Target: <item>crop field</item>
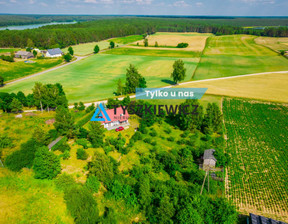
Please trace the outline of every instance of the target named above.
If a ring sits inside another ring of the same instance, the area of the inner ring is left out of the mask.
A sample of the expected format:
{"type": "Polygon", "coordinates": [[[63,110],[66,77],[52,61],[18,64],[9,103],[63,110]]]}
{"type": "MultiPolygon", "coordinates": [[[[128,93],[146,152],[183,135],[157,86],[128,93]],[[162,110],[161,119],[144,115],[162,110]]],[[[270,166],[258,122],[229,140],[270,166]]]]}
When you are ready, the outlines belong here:
{"type": "MultiPolygon", "coordinates": [[[[109,42],[107,41],[101,41],[99,42],[94,42],[81,44],[77,45],[73,45],[72,47],[74,51],[74,55],[78,56],[82,56],[86,55],[91,54],[94,52],[94,48],[97,44],[99,46],[100,50],[107,49],[109,46],[109,42]]],[[[68,47],[62,50],[65,53],[69,52],[68,51],[68,47]]]]}
{"type": "Polygon", "coordinates": [[[288,222],[288,188],[287,184],[288,176],[287,172],[288,166],[287,148],[288,122],[288,107],[284,105],[267,103],[263,103],[252,101],[244,101],[236,99],[224,99],[223,108],[225,127],[227,131],[227,152],[229,156],[229,160],[226,179],[226,196],[236,204],[241,212],[247,214],[250,212],[288,222]]]}
{"type": "Polygon", "coordinates": [[[130,35],[132,36],[128,36],[115,38],[110,39],[109,41],[113,41],[117,44],[126,44],[141,40],[143,39],[143,36],[141,35],[130,35]]]}
{"type": "Polygon", "coordinates": [[[288,38],[284,37],[259,37],[255,39],[255,42],[258,44],[260,44],[277,51],[284,50],[288,50],[288,38]]]}
{"type": "MultiPolygon", "coordinates": [[[[138,56],[120,55],[110,55],[101,54],[91,56],[78,62],[45,74],[5,86],[0,90],[4,92],[9,92],[22,91],[25,93],[30,93],[33,87],[35,82],[50,83],[54,83],[58,82],[62,84],[70,104],[71,103],[81,101],[86,102],[90,102],[94,100],[104,99],[115,96],[113,94],[117,87],[117,81],[120,77],[125,84],[125,78],[126,70],[130,63],[135,65],[139,71],[146,79],[148,87],[158,87],[167,85],[171,83],[170,75],[173,69],[172,66],[174,62],[178,58],[168,57],[138,56]]],[[[190,80],[200,58],[183,58],[187,71],[187,75],[185,81],[190,80]]]]}
{"type": "Polygon", "coordinates": [[[196,80],[213,78],[231,76],[263,72],[282,71],[288,71],[288,60],[264,46],[258,45],[254,42],[255,36],[239,35],[232,35],[230,36],[217,36],[209,37],[204,53],[198,66],[193,79],[196,80]]]}
{"type": "Polygon", "coordinates": [[[201,56],[201,52],[187,51],[177,51],[169,49],[162,50],[157,48],[158,49],[149,49],[136,47],[132,47],[126,46],[128,47],[118,48],[117,48],[104,52],[104,54],[124,55],[133,55],[144,56],[171,57],[188,58],[195,57],[199,57],[201,56]]]}
{"type": "Polygon", "coordinates": [[[227,96],[247,98],[263,100],[269,101],[282,102],[288,103],[288,91],[287,87],[288,79],[288,72],[283,74],[275,73],[259,75],[251,76],[237,77],[229,79],[215,80],[207,81],[199,83],[191,83],[179,86],[181,88],[208,88],[206,94],[220,95],[227,96]]]}
{"type": "MultiPolygon", "coordinates": [[[[154,46],[156,41],[158,43],[160,50],[161,48],[170,47],[176,47],[172,50],[193,51],[202,51],[204,48],[206,43],[206,39],[213,34],[188,33],[166,33],[160,32],[155,34],[148,37],[148,42],[149,46],[154,46]],[[187,48],[176,48],[177,45],[182,42],[190,44],[187,48]]],[[[138,41],[139,46],[143,46],[144,45],[143,41],[138,41]]]]}
{"type": "Polygon", "coordinates": [[[45,70],[55,66],[63,62],[63,60],[61,59],[40,59],[38,60],[31,60],[37,62],[35,63],[24,63],[24,61],[11,62],[7,62],[2,60],[0,60],[0,72],[1,76],[3,76],[5,81],[13,80],[19,78],[45,70]]]}

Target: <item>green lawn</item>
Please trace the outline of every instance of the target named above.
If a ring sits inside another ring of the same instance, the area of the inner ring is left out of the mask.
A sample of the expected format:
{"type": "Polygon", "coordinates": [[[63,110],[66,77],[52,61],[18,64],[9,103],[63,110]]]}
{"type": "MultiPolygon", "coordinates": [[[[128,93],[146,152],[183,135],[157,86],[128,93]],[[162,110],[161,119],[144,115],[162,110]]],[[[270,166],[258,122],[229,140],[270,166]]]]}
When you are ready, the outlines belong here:
{"type": "Polygon", "coordinates": [[[136,41],[141,40],[143,39],[143,35],[130,35],[132,36],[120,37],[111,39],[108,41],[113,41],[117,44],[126,44],[131,43],[136,41]]]}
{"type": "Polygon", "coordinates": [[[64,60],[60,59],[40,59],[38,60],[32,60],[36,62],[37,63],[24,63],[24,61],[12,62],[8,62],[1,60],[0,61],[0,72],[1,76],[3,76],[5,81],[13,80],[16,79],[45,70],[55,66],[59,64],[64,60]]]}
{"type": "Polygon", "coordinates": [[[248,74],[261,72],[280,71],[288,70],[288,60],[262,45],[257,45],[254,41],[255,36],[241,35],[232,35],[230,36],[218,36],[210,37],[208,41],[203,55],[193,78],[196,80],[230,76],[248,74]]]}
{"type": "MultiPolygon", "coordinates": [[[[106,41],[94,42],[81,44],[77,45],[73,45],[72,47],[74,51],[74,55],[81,56],[87,55],[92,53],[94,52],[94,48],[97,44],[99,46],[100,50],[107,49],[109,46],[109,42],[105,40],[106,41]]],[[[62,50],[65,53],[69,52],[68,51],[68,47],[62,50]]]]}
{"type": "MultiPolygon", "coordinates": [[[[125,82],[126,69],[130,63],[136,65],[140,72],[146,79],[148,87],[158,87],[167,85],[171,83],[170,75],[172,72],[172,65],[177,58],[145,56],[111,55],[100,54],[91,56],[69,66],[55,70],[33,78],[9,85],[0,89],[4,92],[13,92],[22,91],[27,94],[31,92],[35,82],[50,83],[54,83],[58,82],[62,84],[70,103],[79,102],[79,101],[88,102],[112,97],[117,85],[117,81],[120,77],[125,82]]],[[[187,71],[186,81],[190,80],[198,62],[199,58],[185,58],[184,60],[187,71]]]]}
{"type": "Polygon", "coordinates": [[[104,54],[124,55],[135,55],[148,56],[167,57],[174,57],[185,58],[200,57],[201,53],[202,52],[184,51],[168,50],[164,50],[152,49],[154,50],[148,49],[142,49],[132,48],[126,47],[128,48],[122,47],[124,48],[117,48],[104,52],[104,54]]]}

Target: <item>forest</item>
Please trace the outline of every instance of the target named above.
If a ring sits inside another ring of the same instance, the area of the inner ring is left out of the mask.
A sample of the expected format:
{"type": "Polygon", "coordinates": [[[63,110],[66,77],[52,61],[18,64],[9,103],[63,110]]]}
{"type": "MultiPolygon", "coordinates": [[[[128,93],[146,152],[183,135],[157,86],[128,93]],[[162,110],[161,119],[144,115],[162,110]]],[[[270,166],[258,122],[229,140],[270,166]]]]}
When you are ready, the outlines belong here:
{"type": "MultiPolygon", "coordinates": [[[[68,46],[77,44],[103,40],[115,37],[119,37],[138,34],[152,34],[156,32],[188,32],[211,33],[218,35],[247,34],[259,36],[282,37],[288,37],[287,19],[275,19],[275,23],[272,23],[273,19],[266,24],[272,24],[276,27],[267,27],[264,29],[247,29],[240,26],[240,24],[253,26],[253,24],[263,24],[257,19],[253,22],[252,18],[249,24],[248,21],[242,18],[242,22],[237,19],[230,19],[230,21],[223,19],[202,19],[184,18],[132,17],[113,17],[111,18],[99,19],[95,21],[81,22],[74,24],[68,24],[45,26],[37,29],[29,30],[6,30],[0,31],[0,47],[26,47],[28,40],[33,42],[36,48],[53,48],[57,47],[64,48],[68,46]],[[276,24],[280,25],[282,26],[276,26],[276,24]]],[[[263,19],[263,22],[267,21],[269,19],[263,19]]]]}

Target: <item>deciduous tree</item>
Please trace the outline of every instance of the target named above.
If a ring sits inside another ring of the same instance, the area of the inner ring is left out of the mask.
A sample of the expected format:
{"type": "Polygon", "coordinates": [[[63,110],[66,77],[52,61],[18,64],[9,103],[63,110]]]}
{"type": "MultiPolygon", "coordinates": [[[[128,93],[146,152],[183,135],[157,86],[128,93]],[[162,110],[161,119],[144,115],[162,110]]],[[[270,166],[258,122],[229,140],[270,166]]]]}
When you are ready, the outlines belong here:
{"type": "Polygon", "coordinates": [[[175,61],[173,65],[173,71],[171,75],[171,76],[173,79],[173,80],[176,84],[180,81],[184,80],[186,75],[186,68],[184,66],[184,62],[180,59],[176,61],[175,61]]]}

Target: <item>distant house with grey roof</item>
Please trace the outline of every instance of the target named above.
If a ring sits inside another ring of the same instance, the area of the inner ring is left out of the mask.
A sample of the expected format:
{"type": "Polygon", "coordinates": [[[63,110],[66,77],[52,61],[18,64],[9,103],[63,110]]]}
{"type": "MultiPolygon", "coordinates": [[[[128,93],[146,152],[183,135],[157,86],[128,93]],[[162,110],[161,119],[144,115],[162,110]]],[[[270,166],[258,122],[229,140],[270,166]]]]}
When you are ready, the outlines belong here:
{"type": "Polygon", "coordinates": [[[250,213],[250,217],[249,222],[246,223],[253,224],[287,224],[287,223],[280,221],[275,220],[270,218],[268,218],[261,216],[250,213]]]}
{"type": "Polygon", "coordinates": [[[204,151],[203,162],[203,170],[209,170],[207,169],[215,168],[216,163],[217,161],[213,154],[214,154],[215,150],[213,149],[208,149],[204,151]]]}
{"type": "Polygon", "coordinates": [[[15,57],[18,58],[27,59],[35,57],[34,56],[31,52],[23,51],[19,51],[15,53],[15,57]]]}
{"type": "Polygon", "coordinates": [[[52,49],[48,49],[46,53],[46,57],[54,58],[57,57],[62,57],[63,53],[60,49],[61,48],[56,48],[52,49]]]}

